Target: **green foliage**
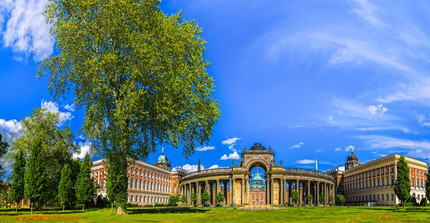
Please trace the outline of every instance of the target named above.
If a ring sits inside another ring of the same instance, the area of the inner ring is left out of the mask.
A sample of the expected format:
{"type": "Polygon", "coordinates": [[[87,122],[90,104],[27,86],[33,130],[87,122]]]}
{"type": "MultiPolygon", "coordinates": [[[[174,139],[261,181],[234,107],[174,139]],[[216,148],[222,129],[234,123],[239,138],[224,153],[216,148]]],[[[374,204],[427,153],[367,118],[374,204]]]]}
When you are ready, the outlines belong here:
{"type": "MultiPolygon", "coordinates": [[[[183,154],[187,157],[192,154],[197,143],[202,144],[208,141],[220,115],[219,104],[212,96],[214,89],[213,79],[205,72],[209,62],[204,59],[205,42],[200,35],[202,31],[195,21],[184,21],[179,14],[168,16],[161,11],[158,0],[139,1],[129,0],[104,1],[100,0],[81,1],[66,0],[52,0],[45,12],[46,18],[51,27],[51,33],[56,39],[58,54],[44,60],[40,65],[38,77],[47,76],[50,82],[49,87],[55,100],[64,97],[70,89],[74,89],[74,103],[79,108],[85,108],[85,120],[82,129],[85,136],[95,143],[95,149],[101,151],[104,156],[113,150],[125,158],[145,158],[161,144],[169,143],[177,149],[182,144],[183,154]]],[[[126,188],[122,190],[121,197],[126,193],[126,188]]],[[[117,178],[124,178],[116,174],[117,178]]]]}
{"type": "Polygon", "coordinates": [[[29,156],[26,164],[27,166],[24,176],[25,183],[24,190],[25,197],[30,200],[31,213],[33,209],[33,204],[42,205],[42,194],[46,191],[47,187],[47,176],[45,166],[46,159],[45,154],[42,150],[42,142],[40,138],[33,139],[33,144],[31,150],[30,156],[29,156]]]}
{"type": "Polygon", "coordinates": [[[11,198],[17,203],[21,201],[24,197],[24,188],[25,182],[24,178],[25,172],[25,167],[26,163],[24,155],[22,151],[19,151],[15,156],[14,163],[12,169],[13,170],[12,175],[12,180],[10,194],[11,198]]]}
{"type": "Polygon", "coordinates": [[[427,204],[427,200],[428,199],[425,198],[421,199],[420,204],[420,206],[426,206],[427,204]]]}
{"type": "Polygon", "coordinates": [[[186,198],[185,194],[183,194],[180,199],[180,202],[184,204],[188,203],[187,202],[187,196],[186,198]]]}
{"type": "Polygon", "coordinates": [[[220,192],[219,191],[216,195],[216,198],[215,198],[218,203],[220,203],[224,201],[225,199],[224,195],[220,192]]]}
{"type": "Polygon", "coordinates": [[[168,201],[169,206],[177,206],[177,204],[179,201],[179,195],[170,195],[168,201]]]}
{"type": "Polygon", "coordinates": [[[292,200],[296,203],[299,201],[300,197],[299,193],[296,191],[294,191],[292,195],[292,200]]]}
{"type": "Polygon", "coordinates": [[[196,194],[194,193],[192,193],[190,198],[193,204],[195,205],[197,201],[198,198],[196,194]]]}
{"type": "Polygon", "coordinates": [[[331,194],[328,196],[328,202],[331,204],[333,202],[334,198],[331,194]]]}
{"type": "Polygon", "coordinates": [[[400,199],[404,207],[404,203],[410,198],[411,184],[409,175],[410,171],[407,163],[404,156],[401,156],[398,162],[397,163],[397,178],[395,184],[394,191],[398,198],[400,199]]]}
{"type": "Polygon", "coordinates": [[[343,205],[346,201],[344,195],[338,194],[337,194],[335,198],[335,201],[336,205],[343,205]]]}
{"type": "Polygon", "coordinates": [[[75,195],[74,194],[74,189],[73,191],[74,184],[72,180],[72,171],[69,165],[67,163],[63,168],[61,172],[61,176],[58,191],[58,198],[63,207],[63,211],[67,205],[69,207],[73,205],[75,195]]]}
{"type": "Polygon", "coordinates": [[[111,152],[107,154],[106,167],[107,167],[106,176],[107,174],[106,183],[106,188],[107,194],[112,206],[115,202],[118,208],[119,207],[126,211],[127,197],[128,180],[127,173],[127,159],[119,154],[120,153],[111,152]]]}
{"type": "Polygon", "coordinates": [[[313,198],[314,198],[312,194],[308,194],[306,197],[306,198],[308,202],[308,204],[311,204],[313,200],[313,198]]]}
{"type": "Polygon", "coordinates": [[[210,199],[210,196],[208,192],[208,191],[205,190],[202,194],[201,196],[202,204],[203,204],[205,205],[207,201],[211,200],[210,199]]]}
{"type": "MultiPolygon", "coordinates": [[[[9,145],[3,137],[2,133],[0,131],[0,158],[1,160],[6,153],[7,153],[9,146],[9,145]]],[[[3,176],[5,172],[4,169],[3,164],[4,163],[0,162],[0,186],[2,186],[3,182],[3,176]]]]}
{"type": "Polygon", "coordinates": [[[429,166],[426,174],[425,187],[426,195],[425,195],[428,201],[429,199],[430,201],[430,166],[429,166]]]}
{"type": "Polygon", "coordinates": [[[319,197],[319,199],[320,203],[324,203],[325,202],[325,198],[323,194],[321,193],[319,197]]]}
{"type": "Polygon", "coordinates": [[[77,179],[76,186],[76,196],[78,203],[82,205],[82,209],[84,209],[86,204],[92,202],[95,196],[95,188],[93,180],[90,177],[92,163],[90,160],[90,155],[86,154],[84,159],[81,165],[80,171],[77,179]]]}
{"type": "Polygon", "coordinates": [[[49,112],[44,108],[33,109],[33,113],[24,119],[21,120],[22,128],[19,130],[20,136],[15,137],[11,137],[12,142],[10,150],[6,157],[7,162],[11,162],[18,151],[22,151],[26,157],[31,153],[32,143],[38,137],[41,141],[41,149],[45,155],[45,160],[42,164],[47,173],[46,184],[47,189],[44,192],[42,197],[43,203],[55,204],[57,201],[58,186],[60,179],[61,170],[65,164],[72,165],[72,152],[76,151],[78,147],[74,143],[74,136],[69,127],[60,121],[58,113],[53,113],[49,112]]]}

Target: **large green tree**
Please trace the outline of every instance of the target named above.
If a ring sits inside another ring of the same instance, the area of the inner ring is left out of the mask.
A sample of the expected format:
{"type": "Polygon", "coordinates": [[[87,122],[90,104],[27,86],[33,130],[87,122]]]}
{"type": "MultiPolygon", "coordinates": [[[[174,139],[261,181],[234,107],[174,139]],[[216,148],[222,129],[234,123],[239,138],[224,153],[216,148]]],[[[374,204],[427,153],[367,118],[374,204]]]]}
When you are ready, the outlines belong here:
{"type": "Polygon", "coordinates": [[[127,159],[126,159],[118,153],[110,152],[107,156],[106,164],[107,168],[106,189],[107,195],[111,204],[112,210],[115,203],[118,204],[122,204],[127,202],[127,190],[128,186],[127,167],[127,159]]]}
{"type": "Polygon", "coordinates": [[[48,177],[46,180],[47,188],[42,198],[43,202],[48,204],[55,205],[57,201],[58,186],[60,179],[61,170],[65,164],[72,165],[72,153],[78,149],[74,142],[74,136],[71,130],[67,124],[61,122],[58,113],[51,113],[45,108],[38,108],[33,110],[33,113],[21,120],[22,127],[19,132],[19,136],[11,137],[12,144],[9,153],[6,155],[10,162],[18,151],[22,151],[26,157],[32,152],[32,142],[37,138],[39,138],[41,142],[41,149],[46,157],[45,162],[40,164],[43,165],[48,177]]]}
{"type": "MultiPolygon", "coordinates": [[[[2,160],[4,155],[7,153],[9,145],[3,137],[2,133],[0,131],[0,161],[2,160]]],[[[3,180],[3,176],[5,173],[3,163],[5,162],[0,162],[0,187],[2,186],[3,180]]]]}
{"type": "Polygon", "coordinates": [[[429,166],[427,171],[425,184],[425,188],[427,201],[430,201],[430,166],[429,166]]]}
{"type": "Polygon", "coordinates": [[[80,171],[77,179],[76,186],[76,196],[77,200],[82,206],[82,210],[84,210],[86,204],[92,202],[95,196],[95,186],[93,181],[90,176],[92,163],[90,160],[90,155],[86,154],[83,161],[81,165],[80,171]]]}
{"type": "Polygon", "coordinates": [[[397,178],[395,184],[394,191],[396,195],[401,201],[403,205],[403,209],[405,207],[405,203],[410,197],[411,185],[410,176],[410,171],[407,163],[404,156],[400,156],[399,160],[397,163],[397,178]]]}
{"type": "Polygon", "coordinates": [[[73,205],[74,197],[74,188],[73,190],[74,185],[72,171],[71,167],[67,163],[63,168],[61,172],[61,176],[58,191],[58,196],[59,200],[62,205],[64,211],[66,206],[71,206],[72,203],[73,205]]]}
{"type": "MultiPolygon", "coordinates": [[[[39,77],[46,76],[50,79],[49,88],[55,99],[62,99],[71,88],[74,92],[74,103],[79,108],[85,108],[85,119],[82,132],[95,143],[95,148],[105,155],[113,151],[121,156],[120,162],[129,158],[145,158],[161,144],[170,143],[175,148],[182,146],[183,154],[187,157],[192,154],[197,143],[202,144],[208,141],[220,114],[218,102],[211,96],[214,91],[213,81],[206,71],[209,62],[204,58],[205,42],[200,35],[202,31],[195,21],[186,21],[182,19],[180,13],[168,16],[161,11],[158,0],[146,0],[142,1],[128,0],[105,1],[99,0],[80,1],[76,0],[52,0],[45,13],[48,22],[52,25],[51,34],[55,37],[58,54],[44,60],[39,67],[39,77]]],[[[116,201],[124,207],[127,200],[125,190],[116,201]]],[[[118,174],[127,174],[123,171],[118,174]]]]}
{"type": "Polygon", "coordinates": [[[15,154],[14,163],[12,167],[13,172],[12,173],[12,178],[10,195],[15,202],[16,204],[16,212],[18,207],[18,202],[20,202],[24,197],[24,188],[25,182],[24,178],[25,172],[25,167],[26,163],[24,153],[21,151],[15,154]]]}
{"type": "Polygon", "coordinates": [[[35,138],[33,142],[32,148],[26,164],[26,170],[24,176],[25,183],[24,190],[25,197],[30,200],[31,213],[33,213],[34,204],[41,206],[42,199],[43,193],[47,191],[47,176],[45,168],[46,155],[42,149],[42,142],[40,138],[35,138]]]}

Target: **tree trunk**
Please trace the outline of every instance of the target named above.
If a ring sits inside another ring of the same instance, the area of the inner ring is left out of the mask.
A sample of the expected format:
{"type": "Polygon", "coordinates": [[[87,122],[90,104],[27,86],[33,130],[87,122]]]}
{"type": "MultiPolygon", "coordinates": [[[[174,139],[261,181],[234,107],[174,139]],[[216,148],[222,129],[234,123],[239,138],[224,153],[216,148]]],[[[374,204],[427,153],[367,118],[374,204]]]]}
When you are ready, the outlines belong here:
{"type": "Polygon", "coordinates": [[[63,213],[65,210],[65,205],[63,203],[63,213]]]}
{"type": "Polygon", "coordinates": [[[33,202],[30,201],[31,213],[32,215],[33,213],[33,202]]]}
{"type": "Polygon", "coordinates": [[[111,203],[111,211],[113,211],[113,210],[114,205],[112,201],[111,203]]]}
{"type": "Polygon", "coordinates": [[[82,210],[84,210],[85,206],[85,204],[82,205],[82,210]]]}
{"type": "Polygon", "coordinates": [[[18,212],[17,208],[18,206],[18,202],[16,202],[16,212],[18,212]]]}

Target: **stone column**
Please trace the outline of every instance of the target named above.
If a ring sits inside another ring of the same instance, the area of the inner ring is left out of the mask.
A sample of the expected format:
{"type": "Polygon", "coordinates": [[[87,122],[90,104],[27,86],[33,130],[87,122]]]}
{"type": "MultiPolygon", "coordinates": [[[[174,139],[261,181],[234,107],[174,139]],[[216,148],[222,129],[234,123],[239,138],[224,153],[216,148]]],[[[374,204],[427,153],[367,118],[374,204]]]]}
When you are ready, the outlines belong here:
{"type": "Polygon", "coordinates": [[[316,197],[315,195],[316,199],[316,204],[318,207],[319,201],[319,181],[317,181],[316,184],[316,197]]]}
{"type": "Polygon", "coordinates": [[[230,204],[233,205],[234,204],[233,199],[234,201],[233,196],[233,188],[234,190],[233,183],[233,179],[230,179],[230,183],[229,187],[230,193],[230,204]]]}
{"type": "Polygon", "coordinates": [[[272,204],[273,206],[274,202],[274,180],[271,176],[270,189],[271,190],[270,195],[271,199],[270,200],[270,204],[272,204]]]}
{"type": "Polygon", "coordinates": [[[281,183],[280,188],[281,192],[280,199],[280,205],[283,205],[284,203],[284,199],[285,201],[284,196],[284,190],[285,184],[284,179],[281,178],[280,181],[280,185],[281,183]]]}
{"type": "MultiPolygon", "coordinates": [[[[307,195],[305,196],[308,196],[310,193],[311,182],[312,181],[308,180],[307,185],[307,195]]],[[[309,205],[310,203],[311,202],[307,200],[307,199],[306,197],[306,200],[309,205]]]]}
{"type": "Polygon", "coordinates": [[[245,203],[247,204],[251,203],[249,201],[249,195],[250,197],[249,192],[249,175],[246,175],[245,180],[245,203]]]}
{"type": "Polygon", "coordinates": [[[202,194],[201,190],[201,186],[199,181],[197,181],[196,184],[197,193],[197,197],[198,199],[197,204],[200,205],[202,204],[201,197],[201,192],[202,194]]]}
{"type": "Polygon", "coordinates": [[[266,204],[270,204],[270,199],[269,201],[270,197],[269,193],[270,191],[270,178],[266,177],[266,204]]]}

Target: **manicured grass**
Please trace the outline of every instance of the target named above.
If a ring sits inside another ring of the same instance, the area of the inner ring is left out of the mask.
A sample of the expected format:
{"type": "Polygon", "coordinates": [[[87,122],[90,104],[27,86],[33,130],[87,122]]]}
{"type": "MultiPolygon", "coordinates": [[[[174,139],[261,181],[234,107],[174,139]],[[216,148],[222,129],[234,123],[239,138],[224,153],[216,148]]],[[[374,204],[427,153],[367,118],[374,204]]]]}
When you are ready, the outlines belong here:
{"type": "Polygon", "coordinates": [[[12,209],[0,209],[0,222],[31,222],[37,220],[42,220],[50,222],[100,222],[104,223],[113,222],[327,222],[331,223],[336,222],[430,222],[430,207],[412,207],[404,209],[395,207],[285,207],[277,209],[261,210],[248,210],[229,208],[200,208],[178,207],[174,208],[162,207],[156,207],[152,208],[130,208],[128,216],[117,216],[108,209],[91,209],[83,211],[77,210],[63,212],[58,210],[36,212],[31,216],[28,210],[22,210],[17,213],[12,209]]]}

